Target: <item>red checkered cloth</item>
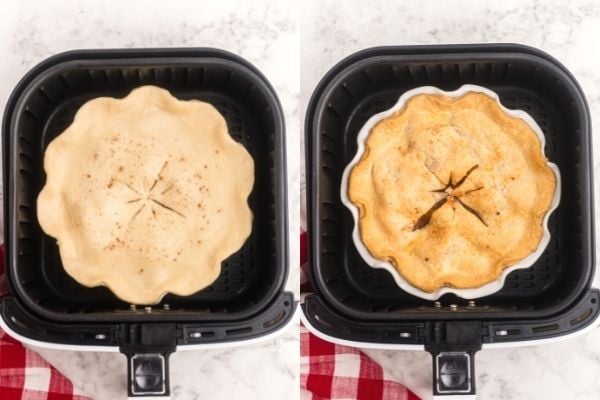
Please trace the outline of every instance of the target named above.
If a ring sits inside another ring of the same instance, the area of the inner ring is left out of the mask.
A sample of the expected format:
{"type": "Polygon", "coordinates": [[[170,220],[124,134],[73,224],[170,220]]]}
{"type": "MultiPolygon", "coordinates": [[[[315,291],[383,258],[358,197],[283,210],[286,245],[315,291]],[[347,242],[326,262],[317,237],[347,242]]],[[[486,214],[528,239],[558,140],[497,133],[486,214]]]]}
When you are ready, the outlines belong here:
{"type": "MultiPolygon", "coordinates": [[[[301,330],[301,400],[319,400],[323,399],[348,400],[420,400],[417,396],[399,382],[395,381],[376,363],[365,354],[356,348],[329,343],[313,335],[302,325],[301,330]]],[[[311,288],[307,278],[307,233],[301,233],[301,293],[309,292],[311,288]]]]}
{"type": "MultiPolygon", "coordinates": [[[[87,397],[75,394],[72,383],[36,353],[24,347],[17,341],[13,339],[0,329],[0,400],[91,400],[87,397]]],[[[3,247],[0,245],[0,297],[8,292],[4,273],[3,256],[3,247]]]]}

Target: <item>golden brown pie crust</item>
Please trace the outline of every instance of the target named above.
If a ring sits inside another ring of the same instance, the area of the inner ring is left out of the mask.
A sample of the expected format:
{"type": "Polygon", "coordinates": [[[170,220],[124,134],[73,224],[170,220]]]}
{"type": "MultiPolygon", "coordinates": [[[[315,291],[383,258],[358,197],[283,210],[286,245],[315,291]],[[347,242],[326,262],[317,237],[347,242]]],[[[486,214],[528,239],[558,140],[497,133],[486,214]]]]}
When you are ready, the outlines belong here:
{"type": "Polygon", "coordinates": [[[503,111],[495,99],[482,93],[470,92],[459,98],[428,94],[416,95],[407,102],[404,108],[376,124],[366,139],[364,153],[349,175],[348,197],[359,210],[359,229],[361,240],[374,258],[389,261],[410,284],[426,292],[432,292],[444,286],[466,289],[480,287],[499,278],[502,271],[535,251],[544,233],[543,219],[551,206],[556,187],[556,177],[543,153],[541,142],[535,131],[522,119],[510,116],[503,111]]]}

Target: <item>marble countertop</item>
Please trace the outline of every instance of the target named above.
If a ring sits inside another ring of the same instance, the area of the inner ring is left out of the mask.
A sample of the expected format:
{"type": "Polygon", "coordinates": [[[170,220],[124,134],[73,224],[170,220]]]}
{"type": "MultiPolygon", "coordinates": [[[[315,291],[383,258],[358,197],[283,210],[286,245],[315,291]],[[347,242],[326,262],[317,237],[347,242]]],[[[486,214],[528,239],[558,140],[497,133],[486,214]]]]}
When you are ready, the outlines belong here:
{"type": "MultiPolygon", "coordinates": [[[[600,8],[597,1],[521,1],[461,0],[442,2],[430,0],[400,2],[347,0],[305,1],[300,10],[289,2],[265,1],[230,1],[208,2],[145,0],[82,2],[75,0],[54,1],[8,0],[0,5],[0,52],[4,57],[0,69],[0,105],[2,109],[17,80],[37,62],[60,51],[82,48],[205,46],[220,47],[242,55],[262,70],[274,86],[285,109],[287,126],[290,232],[297,232],[298,186],[302,187],[298,166],[303,158],[296,149],[301,148],[301,124],[308,99],[320,77],[340,59],[362,48],[379,45],[451,43],[518,42],[541,48],[556,57],[572,71],[584,89],[591,108],[594,130],[600,133],[600,53],[596,48],[600,42],[600,8]]],[[[298,391],[298,331],[291,328],[277,339],[250,346],[232,349],[180,352],[171,357],[173,399],[295,399],[298,391]]],[[[562,399],[587,400],[600,398],[600,328],[587,335],[564,342],[535,347],[483,351],[477,354],[478,391],[481,399],[562,399]]],[[[118,354],[96,353],[35,349],[73,381],[77,390],[96,399],[125,399],[125,358],[118,354]]],[[[426,399],[431,397],[430,356],[423,352],[367,351],[392,375],[426,399]]],[[[298,241],[290,234],[290,290],[298,291],[298,241]]],[[[594,145],[595,160],[600,160],[599,147],[594,145]]]]}
{"type": "MultiPolygon", "coordinates": [[[[358,0],[303,1],[301,32],[301,109],[303,113],[316,83],[335,63],[351,53],[367,47],[385,45],[456,43],[514,42],[531,45],[546,51],[557,58],[571,70],[585,91],[591,109],[594,132],[600,132],[600,53],[597,48],[600,41],[600,4],[597,0],[564,2],[560,1],[471,0],[449,1],[410,1],[396,2],[373,0],[366,2],[358,0]]],[[[600,398],[600,328],[587,335],[565,342],[533,347],[480,351],[476,357],[476,372],[478,376],[478,399],[507,399],[549,400],[558,399],[588,400],[600,398]]],[[[408,386],[425,399],[431,399],[431,356],[424,352],[406,352],[365,350],[369,355],[382,364],[389,373],[408,386]]],[[[600,177],[600,140],[594,136],[595,177],[600,177]]]]}
{"type": "MultiPolygon", "coordinates": [[[[9,0],[0,4],[0,53],[3,61],[0,66],[0,110],[4,106],[17,81],[33,66],[47,57],[65,50],[88,48],[153,47],[217,47],[239,54],[254,64],[266,75],[277,91],[284,108],[287,125],[288,169],[290,232],[299,232],[298,212],[299,162],[299,116],[298,106],[299,86],[298,22],[292,18],[296,13],[290,5],[267,1],[230,1],[208,2],[145,0],[83,2],[75,0],[47,1],[9,0]]],[[[292,327],[276,339],[249,346],[220,350],[177,352],[171,358],[172,400],[219,399],[293,399],[298,397],[299,330],[292,327]]],[[[125,357],[118,354],[37,349],[47,360],[73,381],[76,390],[97,400],[126,398],[125,377],[125,357]]],[[[292,235],[290,242],[290,275],[287,288],[298,293],[298,271],[299,249],[298,240],[292,235]]]]}

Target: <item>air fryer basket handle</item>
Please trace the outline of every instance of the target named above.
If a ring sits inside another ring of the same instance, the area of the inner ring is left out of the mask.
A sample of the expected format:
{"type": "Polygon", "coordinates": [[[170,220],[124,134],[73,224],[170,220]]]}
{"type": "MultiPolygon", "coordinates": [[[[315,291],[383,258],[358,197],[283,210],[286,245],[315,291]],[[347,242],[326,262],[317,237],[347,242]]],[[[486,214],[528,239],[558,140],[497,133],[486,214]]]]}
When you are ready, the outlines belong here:
{"type": "Polygon", "coordinates": [[[120,351],[127,356],[127,388],[129,398],[159,397],[166,398],[170,396],[169,362],[169,357],[176,349],[176,340],[177,336],[176,325],[172,323],[134,323],[130,324],[123,324],[121,328],[120,351]]]}
{"type": "Polygon", "coordinates": [[[476,375],[474,371],[475,353],[481,349],[481,323],[468,321],[445,321],[445,322],[426,323],[425,348],[433,357],[433,393],[435,399],[443,400],[475,398],[476,388],[476,375]]]}
{"type": "Polygon", "coordinates": [[[128,398],[146,398],[150,397],[154,398],[158,397],[168,399],[170,395],[169,368],[168,362],[170,353],[139,353],[137,354],[127,354],[127,374],[128,398]]]}
{"type": "Polygon", "coordinates": [[[475,399],[475,386],[474,359],[475,351],[441,351],[437,352],[432,352],[433,362],[433,391],[435,400],[468,399],[475,399]]]}

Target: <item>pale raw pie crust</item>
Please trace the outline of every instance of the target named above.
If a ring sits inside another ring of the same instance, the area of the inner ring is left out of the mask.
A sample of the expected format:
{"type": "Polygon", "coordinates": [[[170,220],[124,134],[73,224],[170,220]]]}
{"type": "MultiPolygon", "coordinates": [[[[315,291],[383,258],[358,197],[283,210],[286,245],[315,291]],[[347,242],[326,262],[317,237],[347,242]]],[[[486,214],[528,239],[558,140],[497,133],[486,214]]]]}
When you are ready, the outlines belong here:
{"type": "Polygon", "coordinates": [[[157,304],[165,294],[190,295],[212,284],[219,275],[222,261],[239,249],[250,235],[253,217],[247,201],[254,182],[254,162],[246,149],[229,135],[225,120],[211,104],[195,100],[180,101],[165,90],[154,86],[146,86],[135,89],[123,99],[101,97],[88,101],[78,111],[72,124],[47,146],[43,165],[48,179],[37,200],[38,219],[43,231],[57,239],[63,266],[70,276],[86,287],[105,285],[120,299],[133,304],[157,304]]]}
{"type": "Polygon", "coordinates": [[[558,179],[544,155],[540,138],[523,119],[507,115],[495,99],[483,93],[468,92],[457,98],[436,94],[418,94],[408,100],[403,108],[377,123],[371,130],[365,141],[363,154],[351,170],[348,179],[348,198],[358,208],[360,239],[374,258],[389,261],[412,286],[430,294],[444,287],[463,288],[477,288],[498,279],[505,269],[535,252],[544,234],[544,218],[552,206],[558,179]]]}

